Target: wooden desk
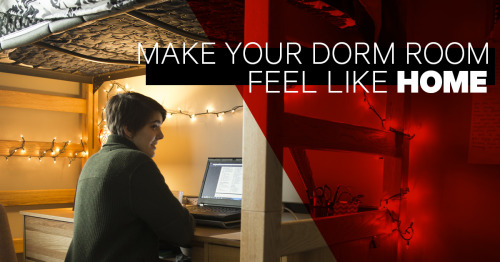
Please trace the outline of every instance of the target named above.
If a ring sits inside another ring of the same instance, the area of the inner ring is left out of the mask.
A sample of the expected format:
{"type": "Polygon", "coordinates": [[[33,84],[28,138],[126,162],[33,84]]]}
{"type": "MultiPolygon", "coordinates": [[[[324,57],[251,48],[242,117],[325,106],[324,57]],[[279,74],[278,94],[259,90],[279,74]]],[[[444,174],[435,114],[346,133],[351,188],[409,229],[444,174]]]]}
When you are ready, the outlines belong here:
{"type": "MultiPolygon", "coordinates": [[[[25,261],[64,261],[65,256],[71,241],[73,234],[73,211],[69,208],[60,208],[58,209],[35,210],[23,211],[19,212],[24,216],[24,251],[25,261]]],[[[192,261],[225,261],[239,261],[240,232],[239,229],[222,229],[206,227],[197,227],[193,238],[192,261]]]]}
{"type": "MultiPolygon", "coordinates": [[[[392,221],[385,210],[374,210],[347,215],[319,219],[316,223],[322,224],[326,223],[336,234],[330,235],[328,244],[323,239],[315,224],[307,214],[297,214],[299,221],[296,221],[288,212],[282,215],[282,225],[281,240],[283,244],[280,248],[282,262],[309,261],[336,261],[332,254],[331,249],[337,250],[338,260],[355,261],[397,261],[396,253],[398,235],[392,232],[392,221]],[[348,253],[347,259],[343,257],[343,250],[357,250],[354,255],[348,253]],[[377,249],[373,249],[371,243],[373,236],[377,236],[377,249]],[[301,236],[302,241],[298,241],[293,236],[301,236]]],[[[25,222],[24,239],[25,261],[63,261],[73,235],[73,211],[69,208],[21,211],[25,222]]],[[[192,244],[192,261],[231,262],[240,260],[240,241],[241,237],[239,229],[222,229],[206,227],[197,227],[195,233],[192,244]]]]}

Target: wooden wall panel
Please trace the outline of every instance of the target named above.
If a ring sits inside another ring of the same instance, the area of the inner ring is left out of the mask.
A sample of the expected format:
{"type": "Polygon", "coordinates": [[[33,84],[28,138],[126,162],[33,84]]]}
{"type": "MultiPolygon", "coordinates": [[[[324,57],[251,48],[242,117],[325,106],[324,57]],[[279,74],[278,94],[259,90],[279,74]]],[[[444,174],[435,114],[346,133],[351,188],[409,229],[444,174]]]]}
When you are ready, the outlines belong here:
{"type": "Polygon", "coordinates": [[[51,190],[18,190],[0,191],[0,203],[5,206],[14,206],[31,205],[54,204],[60,204],[73,203],[76,190],[74,189],[55,189],[51,190]]]}
{"type": "Polygon", "coordinates": [[[29,93],[5,90],[0,90],[0,106],[25,108],[54,111],[65,112],[69,112],[85,114],[87,111],[87,102],[85,99],[38,94],[29,93]]]}

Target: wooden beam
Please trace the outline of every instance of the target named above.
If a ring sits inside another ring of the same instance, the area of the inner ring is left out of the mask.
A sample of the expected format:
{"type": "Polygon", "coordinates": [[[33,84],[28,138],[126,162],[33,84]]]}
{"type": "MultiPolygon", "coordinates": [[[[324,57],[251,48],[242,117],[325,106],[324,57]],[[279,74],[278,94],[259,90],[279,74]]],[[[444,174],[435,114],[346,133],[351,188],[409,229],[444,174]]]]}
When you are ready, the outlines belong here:
{"type": "Polygon", "coordinates": [[[402,154],[400,148],[396,147],[395,135],[393,132],[364,127],[347,124],[327,121],[288,113],[285,113],[283,117],[283,144],[287,147],[302,147],[313,150],[337,150],[352,151],[392,156],[400,157],[402,154]]]}
{"type": "Polygon", "coordinates": [[[15,252],[16,253],[23,253],[24,251],[23,238],[14,238],[13,241],[15,252]]]}
{"type": "MultiPolygon", "coordinates": [[[[383,189],[386,198],[400,193],[398,209],[391,212],[398,213],[398,218],[402,223],[402,227],[408,226],[411,222],[407,220],[407,201],[405,196],[409,189],[408,184],[409,162],[410,138],[402,133],[398,133],[396,138],[397,142],[397,147],[401,149],[402,154],[398,161],[386,158],[384,161],[384,172],[383,189]]],[[[396,129],[406,133],[410,126],[411,98],[409,94],[398,94],[394,92],[389,92],[387,96],[387,104],[386,117],[396,129]]],[[[398,257],[398,261],[404,261],[408,253],[406,248],[407,242],[401,238],[397,238],[397,244],[394,249],[398,257]]]]}
{"type": "Polygon", "coordinates": [[[82,136],[84,141],[86,142],[88,154],[82,161],[82,169],[87,159],[94,153],[93,147],[90,145],[89,141],[93,142],[94,130],[93,122],[94,118],[93,109],[94,105],[93,84],[82,84],[82,98],[87,100],[87,106],[86,113],[82,119],[82,136]]]}
{"type": "Polygon", "coordinates": [[[313,192],[316,187],[314,181],[312,173],[312,170],[310,166],[309,160],[306,153],[305,148],[301,148],[295,147],[294,148],[290,148],[290,152],[296,164],[303,182],[306,187],[308,193],[308,197],[311,197],[312,192],[313,192]]]}
{"type": "Polygon", "coordinates": [[[240,255],[241,261],[267,261],[279,261],[279,244],[281,217],[282,178],[283,170],[278,158],[267,141],[263,133],[246,104],[244,105],[243,127],[243,188],[241,230],[241,242],[240,255]]]}
{"type": "MultiPolygon", "coordinates": [[[[403,133],[396,133],[396,147],[401,150],[401,157],[397,159],[389,158],[384,158],[384,171],[383,190],[386,197],[389,197],[402,192],[401,189],[407,189],[407,181],[409,157],[409,137],[404,135],[403,133]]],[[[408,130],[410,106],[410,96],[407,94],[401,94],[394,92],[387,92],[386,111],[386,121],[391,124],[391,127],[402,132],[408,130]]],[[[394,89],[396,87],[390,87],[394,89]]]]}
{"type": "MultiPolygon", "coordinates": [[[[283,158],[283,147],[281,143],[281,120],[284,109],[284,99],[283,94],[266,96],[266,100],[259,104],[265,107],[265,125],[263,133],[247,106],[244,107],[243,132],[243,194],[242,211],[240,261],[245,262],[275,262],[280,261],[279,251],[281,216],[281,205],[283,169],[280,162],[283,158]],[[273,141],[273,149],[266,141],[273,141]]],[[[245,1],[244,28],[244,43],[255,42],[262,44],[269,43],[269,47],[275,47],[286,40],[283,30],[284,26],[285,0],[257,0],[253,1],[245,1]]]]}
{"type": "Polygon", "coordinates": [[[282,207],[281,202],[283,169],[279,157],[271,147],[249,109],[245,104],[243,111],[243,126],[244,138],[243,145],[243,194],[251,196],[247,198],[243,198],[242,209],[251,211],[262,212],[281,212],[282,207]]]}
{"type": "MultiPolygon", "coordinates": [[[[52,142],[46,142],[26,141],[24,145],[25,152],[23,153],[21,149],[18,149],[12,156],[22,156],[27,157],[31,156],[33,159],[39,156],[52,147],[52,142]]],[[[76,157],[79,158],[86,157],[86,154],[82,154],[83,147],[79,141],[75,141],[68,144],[65,148],[65,152],[60,154],[56,151],[53,156],[49,150],[43,158],[51,158],[57,155],[57,157],[74,157],[76,152],[78,153],[76,157]]],[[[19,147],[22,145],[22,141],[14,141],[0,140],[0,156],[8,156],[14,149],[19,147]]],[[[65,142],[58,142],[54,144],[54,150],[60,149],[61,151],[64,146],[65,142]]]]}
{"type": "Polygon", "coordinates": [[[287,222],[282,223],[281,228],[281,246],[280,248],[282,256],[290,255],[326,247],[334,244],[361,239],[383,234],[388,234],[392,232],[391,225],[392,221],[385,210],[377,210],[345,215],[328,217],[287,222]],[[322,228],[323,234],[318,230],[322,228]]]}
{"type": "Polygon", "coordinates": [[[5,206],[16,206],[31,205],[54,204],[60,204],[73,203],[76,189],[53,189],[51,190],[18,190],[0,191],[0,203],[5,206]]]}
{"type": "MultiPolygon", "coordinates": [[[[101,108],[99,108],[99,92],[94,91],[93,96],[93,104],[92,111],[93,109],[92,128],[93,131],[91,139],[89,136],[89,149],[92,153],[93,154],[99,151],[101,147],[100,145],[99,138],[100,129],[98,124],[99,116],[101,116],[101,108]]],[[[95,83],[93,87],[95,91],[95,83]]]]}
{"type": "Polygon", "coordinates": [[[87,111],[87,103],[85,99],[38,94],[5,90],[0,90],[0,106],[35,109],[52,111],[67,112],[78,113],[85,114],[87,111]]]}

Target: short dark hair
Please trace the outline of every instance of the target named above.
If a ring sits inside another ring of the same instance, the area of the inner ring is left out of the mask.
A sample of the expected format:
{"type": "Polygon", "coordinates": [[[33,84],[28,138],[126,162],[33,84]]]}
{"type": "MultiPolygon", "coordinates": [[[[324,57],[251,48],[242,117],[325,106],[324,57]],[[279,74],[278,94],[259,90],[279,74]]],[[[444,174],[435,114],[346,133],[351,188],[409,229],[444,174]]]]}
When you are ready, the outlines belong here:
{"type": "Polygon", "coordinates": [[[166,111],[163,106],[153,99],[139,93],[131,92],[124,92],[111,97],[107,103],[105,111],[106,122],[109,130],[111,133],[125,136],[123,128],[125,126],[134,134],[139,130],[146,125],[155,112],[160,112],[162,116],[162,121],[164,121],[166,116],[166,111]]]}

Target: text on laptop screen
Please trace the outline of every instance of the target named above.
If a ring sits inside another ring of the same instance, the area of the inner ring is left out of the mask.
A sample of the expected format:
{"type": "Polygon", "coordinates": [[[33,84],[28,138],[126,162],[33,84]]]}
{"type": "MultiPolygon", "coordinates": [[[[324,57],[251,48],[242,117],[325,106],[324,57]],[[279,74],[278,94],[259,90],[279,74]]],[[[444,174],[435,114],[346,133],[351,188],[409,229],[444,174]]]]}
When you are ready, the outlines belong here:
{"type": "Polygon", "coordinates": [[[222,199],[241,200],[242,196],[242,170],[243,172],[242,164],[237,162],[226,163],[219,161],[209,161],[207,166],[206,175],[202,191],[201,198],[208,199],[222,199]]]}

